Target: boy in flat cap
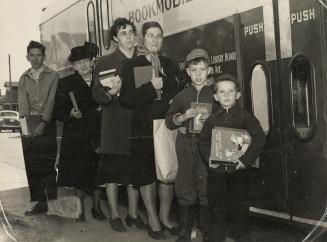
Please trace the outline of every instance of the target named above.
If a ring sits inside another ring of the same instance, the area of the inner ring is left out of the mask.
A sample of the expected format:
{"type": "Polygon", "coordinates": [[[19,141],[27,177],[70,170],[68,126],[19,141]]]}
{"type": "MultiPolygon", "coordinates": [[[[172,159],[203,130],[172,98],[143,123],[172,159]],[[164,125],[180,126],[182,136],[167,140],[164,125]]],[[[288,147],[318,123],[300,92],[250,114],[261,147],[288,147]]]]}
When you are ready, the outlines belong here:
{"type": "Polygon", "coordinates": [[[29,118],[32,116],[38,116],[42,118],[35,130],[30,136],[22,136],[22,141],[25,164],[31,199],[32,202],[37,202],[32,208],[25,212],[25,216],[29,216],[47,212],[47,204],[46,196],[49,199],[55,199],[57,195],[56,182],[55,180],[56,174],[54,167],[54,159],[50,158],[55,156],[55,142],[51,143],[54,139],[55,131],[55,127],[54,122],[51,122],[51,116],[54,103],[54,99],[59,78],[57,73],[43,64],[45,57],[45,46],[38,42],[34,41],[30,41],[27,50],[27,60],[31,63],[31,68],[24,72],[19,81],[18,96],[18,104],[19,114],[21,118],[29,118]]]}
{"type": "Polygon", "coordinates": [[[213,97],[213,90],[212,86],[208,84],[209,65],[210,61],[207,52],[202,49],[194,49],[186,56],[186,70],[192,82],[190,86],[187,87],[175,96],[166,116],[166,127],[172,130],[177,129],[179,130],[176,141],[176,151],[178,159],[178,170],[175,182],[175,190],[179,205],[179,224],[180,230],[177,242],[191,241],[191,233],[194,223],[196,213],[195,209],[198,202],[200,206],[200,217],[199,224],[202,235],[203,241],[205,241],[207,228],[205,221],[205,216],[208,202],[207,199],[207,169],[199,154],[198,145],[199,134],[202,124],[206,116],[200,117],[202,113],[198,113],[197,106],[200,106],[205,109],[208,108],[208,113],[215,105],[213,97]],[[196,122],[200,122],[200,128],[196,130],[196,122]]]}

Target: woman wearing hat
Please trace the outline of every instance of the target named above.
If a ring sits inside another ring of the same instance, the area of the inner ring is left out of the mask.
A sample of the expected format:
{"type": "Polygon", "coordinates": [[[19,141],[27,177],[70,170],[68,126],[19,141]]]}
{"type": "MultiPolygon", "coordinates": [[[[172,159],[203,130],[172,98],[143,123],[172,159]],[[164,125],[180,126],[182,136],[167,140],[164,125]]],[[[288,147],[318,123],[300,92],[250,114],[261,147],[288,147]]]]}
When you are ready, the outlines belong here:
{"type": "Polygon", "coordinates": [[[177,91],[177,68],[171,59],[159,55],[158,53],[161,49],[163,40],[163,32],[162,28],[158,22],[145,22],[142,27],[143,43],[140,43],[138,50],[140,55],[133,59],[127,61],[122,70],[122,83],[120,101],[122,105],[133,110],[132,123],[132,152],[134,173],[133,184],[136,187],[140,187],[140,192],[146,208],[148,217],[148,235],[155,239],[164,239],[163,230],[165,229],[174,234],[178,233],[178,228],[169,218],[170,208],[173,196],[173,184],[159,184],[160,211],[158,219],[156,208],[156,176],[153,137],[153,119],[163,119],[169,107],[169,102],[173,98],[177,91]],[[137,80],[134,70],[145,66],[150,66],[149,70],[152,77],[149,81],[137,87],[137,80]]]}
{"type": "MultiPolygon", "coordinates": [[[[96,118],[98,105],[93,101],[91,84],[92,80],[92,67],[93,59],[97,53],[97,46],[90,43],[85,42],[84,46],[79,46],[72,48],[71,53],[68,59],[71,63],[75,73],[60,80],[57,91],[55,101],[54,114],[57,124],[57,143],[60,148],[57,153],[56,164],[59,170],[58,175],[58,186],[66,186],[75,188],[82,205],[82,214],[78,221],[85,221],[84,206],[84,194],[85,190],[91,188],[94,180],[93,175],[92,163],[94,163],[96,158],[94,151],[96,147],[97,135],[98,131],[96,118]]],[[[101,220],[106,218],[99,207],[99,198],[92,210],[93,217],[101,220]]]]}

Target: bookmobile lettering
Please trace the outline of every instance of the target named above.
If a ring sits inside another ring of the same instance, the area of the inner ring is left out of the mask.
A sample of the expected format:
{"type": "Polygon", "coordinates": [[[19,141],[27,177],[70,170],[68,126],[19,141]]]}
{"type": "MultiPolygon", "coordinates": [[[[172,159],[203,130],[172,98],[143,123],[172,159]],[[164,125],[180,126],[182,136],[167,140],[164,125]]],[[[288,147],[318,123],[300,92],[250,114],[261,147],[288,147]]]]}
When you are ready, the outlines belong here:
{"type": "MultiPolygon", "coordinates": [[[[221,65],[216,65],[218,64],[222,64],[222,63],[236,60],[236,52],[227,52],[225,53],[213,56],[210,56],[210,61],[214,69],[214,74],[218,74],[223,72],[222,67],[221,65]]],[[[181,70],[186,68],[185,63],[186,62],[179,62],[179,67],[181,70]]],[[[181,61],[183,61],[182,59],[181,61]]]]}
{"type": "Polygon", "coordinates": [[[141,20],[145,21],[150,18],[154,17],[165,12],[165,11],[169,11],[174,8],[180,7],[185,4],[192,1],[193,0],[154,0],[142,6],[141,7],[129,12],[129,19],[130,21],[139,23],[141,20]]]}
{"type": "Polygon", "coordinates": [[[211,63],[213,64],[226,62],[236,60],[236,52],[227,52],[229,53],[225,53],[214,56],[211,56],[211,63]]]}

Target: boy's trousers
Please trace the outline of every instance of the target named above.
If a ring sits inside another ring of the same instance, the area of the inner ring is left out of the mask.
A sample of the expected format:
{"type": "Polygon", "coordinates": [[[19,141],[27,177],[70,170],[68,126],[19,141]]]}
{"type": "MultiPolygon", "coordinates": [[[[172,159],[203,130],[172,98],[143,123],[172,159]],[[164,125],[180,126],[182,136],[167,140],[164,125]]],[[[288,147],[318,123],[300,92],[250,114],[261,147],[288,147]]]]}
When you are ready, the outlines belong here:
{"type": "Polygon", "coordinates": [[[54,167],[56,152],[56,143],[55,134],[56,130],[54,120],[46,126],[44,134],[39,136],[31,137],[22,137],[22,145],[23,149],[26,172],[29,186],[31,201],[45,201],[57,198],[56,171],[54,167]]]}
{"type": "Polygon", "coordinates": [[[198,145],[198,135],[187,134],[183,134],[179,132],[176,139],[176,150],[178,161],[178,170],[175,182],[175,188],[176,194],[179,204],[189,205],[198,204],[206,206],[208,204],[207,197],[207,168],[200,156],[198,145]]]}
{"type": "Polygon", "coordinates": [[[224,241],[226,237],[230,237],[237,241],[250,241],[249,236],[249,191],[251,179],[251,171],[247,170],[237,171],[228,173],[222,169],[219,171],[214,171],[210,170],[208,176],[208,209],[210,230],[209,234],[210,242],[215,241],[224,241]]]}

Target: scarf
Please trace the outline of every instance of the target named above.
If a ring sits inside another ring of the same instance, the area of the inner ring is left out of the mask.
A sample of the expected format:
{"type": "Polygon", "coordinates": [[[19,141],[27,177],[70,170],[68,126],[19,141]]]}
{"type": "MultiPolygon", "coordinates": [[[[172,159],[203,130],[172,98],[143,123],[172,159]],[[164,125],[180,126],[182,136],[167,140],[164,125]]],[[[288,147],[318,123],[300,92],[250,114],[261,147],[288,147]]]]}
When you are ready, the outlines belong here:
{"type": "Polygon", "coordinates": [[[137,54],[138,56],[145,55],[143,56],[148,56],[150,57],[150,61],[155,71],[157,77],[159,76],[159,72],[163,73],[163,72],[160,61],[158,53],[154,53],[149,51],[144,44],[144,39],[142,35],[140,35],[139,38],[139,42],[137,46],[137,54]]]}

